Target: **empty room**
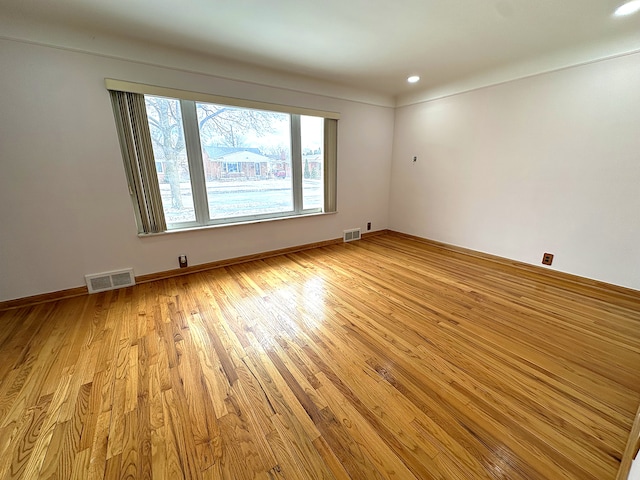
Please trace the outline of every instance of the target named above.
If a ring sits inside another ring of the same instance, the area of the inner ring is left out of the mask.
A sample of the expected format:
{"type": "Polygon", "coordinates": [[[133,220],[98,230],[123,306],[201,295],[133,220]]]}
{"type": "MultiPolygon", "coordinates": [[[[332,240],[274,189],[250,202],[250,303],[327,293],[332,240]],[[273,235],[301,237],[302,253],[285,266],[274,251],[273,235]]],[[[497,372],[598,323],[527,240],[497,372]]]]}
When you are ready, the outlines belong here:
{"type": "Polygon", "coordinates": [[[0,479],[457,479],[640,480],[640,0],[471,0],[275,2],[70,0],[51,2],[3,0],[0,15],[0,479]]]}

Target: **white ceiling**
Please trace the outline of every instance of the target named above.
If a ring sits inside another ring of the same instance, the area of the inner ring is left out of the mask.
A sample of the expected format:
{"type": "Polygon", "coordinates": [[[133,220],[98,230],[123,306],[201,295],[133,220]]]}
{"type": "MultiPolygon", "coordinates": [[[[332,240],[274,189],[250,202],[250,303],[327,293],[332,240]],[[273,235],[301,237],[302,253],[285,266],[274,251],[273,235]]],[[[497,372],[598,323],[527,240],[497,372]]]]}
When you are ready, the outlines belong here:
{"type": "Polygon", "coordinates": [[[393,96],[406,95],[418,90],[431,89],[453,82],[494,71],[506,71],[510,66],[529,65],[528,69],[519,69],[525,75],[640,49],[640,15],[618,18],[611,15],[622,0],[226,0],[181,0],[170,2],[154,0],[1,0],[0,12],[13,18],[30,19],[81,29],[96,35],[110,35],[199,53],[319,79],[393,96]],[[408,85],[405,78],[411,74],[418,74],[423,78],[418,85],[408,85]]]}

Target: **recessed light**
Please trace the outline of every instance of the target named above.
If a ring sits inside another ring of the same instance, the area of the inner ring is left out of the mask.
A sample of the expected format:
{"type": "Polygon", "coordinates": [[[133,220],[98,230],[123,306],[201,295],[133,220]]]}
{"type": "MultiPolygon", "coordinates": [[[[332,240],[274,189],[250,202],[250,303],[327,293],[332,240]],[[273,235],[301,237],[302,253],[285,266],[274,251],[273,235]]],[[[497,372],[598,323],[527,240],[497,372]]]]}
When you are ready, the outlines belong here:
{"type": "Polygon", "coordinates": [[[415,75],[407,77],[407,81],[410,83],[417,83],[420,79],[420,77],[416,75],[415,75]]]}
{"type": "Polygon", "coordinates": [[[623,16],[630,15],[639,11],[640,11],[640,0],[632,0],[622,5],[615,10],[614,15],[617,16],[623,16]]]}

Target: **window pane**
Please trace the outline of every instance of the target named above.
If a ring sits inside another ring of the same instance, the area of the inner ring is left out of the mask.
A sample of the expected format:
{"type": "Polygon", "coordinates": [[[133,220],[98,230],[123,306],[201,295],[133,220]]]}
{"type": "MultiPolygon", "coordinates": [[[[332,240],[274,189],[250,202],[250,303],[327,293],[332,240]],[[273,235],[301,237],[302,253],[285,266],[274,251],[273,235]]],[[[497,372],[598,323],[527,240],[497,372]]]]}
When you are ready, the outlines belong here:
{"type": "Polygon", "coordinates": [[[311,209],[322,208],[324,204],[323,196],[324,192],[323,181],[323,166],[324,162],[323,139],[324,119],[319,117],[301,116],[301,137],[303,180],[303,209],[311,209]]]}
{"type": "Polygon", "coordinates": [[[166,223],[169,224],[196,220],[185,144],[184,133],[179,100],[145,95],[146,107],[155,160],[166,223]]]}
{"type": "Polygon", "coordinates": [[[196,102],[210,219],[220,219],[293,211],[293,198],[291,173],[290,118],[288,114],[247,109],[196,102]]]}

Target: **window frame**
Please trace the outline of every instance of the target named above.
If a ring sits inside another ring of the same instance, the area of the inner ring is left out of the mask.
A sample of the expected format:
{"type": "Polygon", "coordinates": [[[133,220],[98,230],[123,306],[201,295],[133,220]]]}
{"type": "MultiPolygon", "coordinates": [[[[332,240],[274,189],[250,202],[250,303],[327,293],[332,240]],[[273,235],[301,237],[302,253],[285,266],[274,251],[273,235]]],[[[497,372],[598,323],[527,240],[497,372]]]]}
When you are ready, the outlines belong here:
{"type": "MultiPolygon", "coordinates": [[[[105,78],[105,86],[112,92],[123,92],[168,98],[178,100],[180,104],[195,214],[195,221],[166,223],[163,231],[145,232],[140,217],[141,213],[137,210],[136,217],[140,235],[167,233],[226,225],[235,225],[287,218],[336,212],[337,122],[339,118],[338,113],[254,101],[127,82],[105,78]],[[281,113],[290,115],[291,173],[293,209],[288,211],[210,219],[206,179],[200,141],[196,104],[200,102],[281,113]],[[300,120],[301,115],[320,117],[324,119],[323,177],[323,207],[303,209],[303,163],[300,120]]],[[[138,206],[140,201],[136,192],[130,189],[134,206],[138,206]]],[[[125,151],[123,148],[123,157],[126,168],[130,171],[132,159],[125,158],[125,151]]],[[[114,109],[118,129],[121,124],[114,109]]],[[[123,143],[122,132],[118,131],[121,143],[123,143]]]]}

